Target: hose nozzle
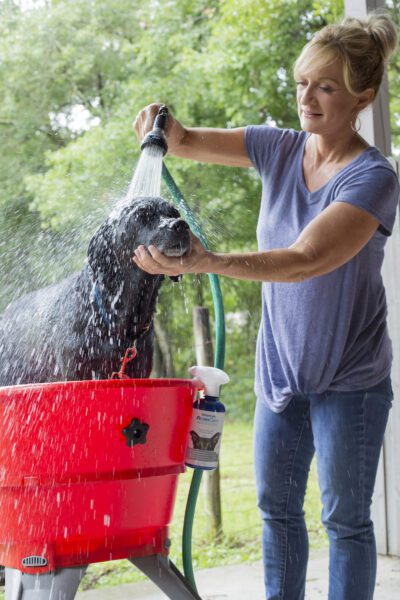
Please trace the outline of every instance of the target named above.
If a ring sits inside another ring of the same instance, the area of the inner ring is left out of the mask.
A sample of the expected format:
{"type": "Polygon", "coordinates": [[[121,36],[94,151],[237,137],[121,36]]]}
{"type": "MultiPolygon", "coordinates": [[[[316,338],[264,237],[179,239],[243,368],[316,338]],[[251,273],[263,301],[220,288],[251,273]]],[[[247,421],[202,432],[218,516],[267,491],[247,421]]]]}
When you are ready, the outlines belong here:
{"type": "Polygon", "coordinates": [[[165,130],[168,114],[168,107],[164,105],[160,107],[160,108],[156,116],[153,127],[152,131],[147,134],[143,140],[141,146],[141,150],[148,146],[156,146],[160,147],[163,151],[163,155],[165,155],[168,149],[168,147],[165,135],[165,130]]]}

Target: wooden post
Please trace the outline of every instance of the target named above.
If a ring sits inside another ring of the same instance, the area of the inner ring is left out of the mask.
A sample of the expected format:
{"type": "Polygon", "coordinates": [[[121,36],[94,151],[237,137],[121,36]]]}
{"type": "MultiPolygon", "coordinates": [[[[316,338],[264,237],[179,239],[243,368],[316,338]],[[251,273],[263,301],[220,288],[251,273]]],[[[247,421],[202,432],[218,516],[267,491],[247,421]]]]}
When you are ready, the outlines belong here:
{"type": "MultiPolygon", "coordinates": [[[[212,471],[204,471],[203,482],[204,480],[204,495],[205,505],[207,534],[213,539],[217,539],[221,537],[222,533],[222,516],[221,505],[220,482],[220,472],[219,467],[212,471]]],[[[203,366],[212,366],[214,362],[208,309],[200,306],[193,307],[193,326],[197,364],[203,366]]]]}
{"type": "Polygon", "coordinates": [[[156,317],[154,320],[154,327],[155,343],[153,361],[153,376],[158,377],[167,377],[171,378],[175,377],[175,371],[172,353],[167,332],[156,317]]]}
{"type": "MultiPolygon", "coordinates": [[[[389,333],[392,339],[394,352],[394,360],[392,374],[395,398],[389,421],[379,465],[372,509],[378,552],[382,554],[393,554],[400,555],[400,479],[397,458],[400,454],[400,412],[398,406],[400,398],[400,381],[398,375],[400,367],[400,358],[398,347],[400,340],[400,322],[399,303],[400,297],[395,287],[400,274],[399,269],[400,249],[399,222],[397,221],[392,239],[388,240],[383,268],[383,275],[388,301],[388,317],[389,333]]],[[[379,94],[372,107],[369,107],[360,114],[361,122],[360,134],[371,144],[377,146],[386,157],[391,155],[390,115],[389,108],[388,79],[385,74],[379,94]]],[[[385,0],[345,0],[345,15],[364,19],[371,10],[385,7],[385,0]]]]}

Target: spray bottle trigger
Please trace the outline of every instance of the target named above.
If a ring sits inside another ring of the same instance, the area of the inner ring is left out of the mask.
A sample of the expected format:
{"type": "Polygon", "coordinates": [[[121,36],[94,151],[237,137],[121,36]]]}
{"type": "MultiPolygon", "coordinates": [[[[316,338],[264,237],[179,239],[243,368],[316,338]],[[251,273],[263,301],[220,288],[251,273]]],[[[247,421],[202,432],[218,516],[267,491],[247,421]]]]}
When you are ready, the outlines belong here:
{"type": "Polygon", "coordinates": [[[206,396],[211,396],[215,398],[218,398],[220,394],[220,386],[229,382],[229,376],[223,370],[213,367],[196,365],[189,368],[189,372],[195,379],[199,379],[203,385],[206,396]]]}

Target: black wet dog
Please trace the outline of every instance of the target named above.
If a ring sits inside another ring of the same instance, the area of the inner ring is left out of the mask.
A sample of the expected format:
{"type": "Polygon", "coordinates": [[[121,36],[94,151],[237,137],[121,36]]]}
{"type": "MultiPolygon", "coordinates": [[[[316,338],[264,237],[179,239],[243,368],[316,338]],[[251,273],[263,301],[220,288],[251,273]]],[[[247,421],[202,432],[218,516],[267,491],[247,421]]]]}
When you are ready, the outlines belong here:
{"type": "Polygon", "coordinates": [[[133,202],[111,215],[90,240],[86,263],[82,270],[59,283],[28,294],[10,304],[0,318],[0,385],[67,380],[78,380],[107,378],[120,368],[120,360],[129,346],[137,345],[137,357],[127,365],[126,374],[131,377],[149,377],[152,365],[153,337],[153,320],[157,296],[163,277],[150,275],[139,269],[131,260],[137,245],[154,245],[163,253],[170,256],[180,256],[190,251],[190,234],[188,225],[181,218],[176,208],[161,198],[137,198],[133,202]]]}

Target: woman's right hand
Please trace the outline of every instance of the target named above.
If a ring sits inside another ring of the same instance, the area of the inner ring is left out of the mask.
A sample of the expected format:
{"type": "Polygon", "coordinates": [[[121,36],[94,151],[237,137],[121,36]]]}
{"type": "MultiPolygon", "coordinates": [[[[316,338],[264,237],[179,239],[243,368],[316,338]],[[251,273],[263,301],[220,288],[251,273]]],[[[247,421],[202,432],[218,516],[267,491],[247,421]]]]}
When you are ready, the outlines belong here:
{"type": "MultiPolygon", "coordinates": [[[[133,128],[140,141],[144,138],[146,134],[152,130],[159,109],[164,105],[160,103],[152,103],[139,111],[133,123],[133,128]]],[[[174,118],[172,114],[168,111],[165,134],[167,140],[169,152],[173,154],[182,143],[187,132],[180,122],[174,118]]]]}
{"type": "MultiPolygon", "coordinates": [[[[169,153],[179,157],[202,162],[240,167],[250,167],[251,163],[245,148],[245,128],[239,128],[231,129],[198,127],[194,128],[186,128],[169,113],[167,119],[165,134],[167,141],[169,153]]],[[[133,124],[133,128],[141,141],[153,128],[154,121],[159,110],[163,105],[159,103],[153,103],[140,110],[133,124]]]]}

